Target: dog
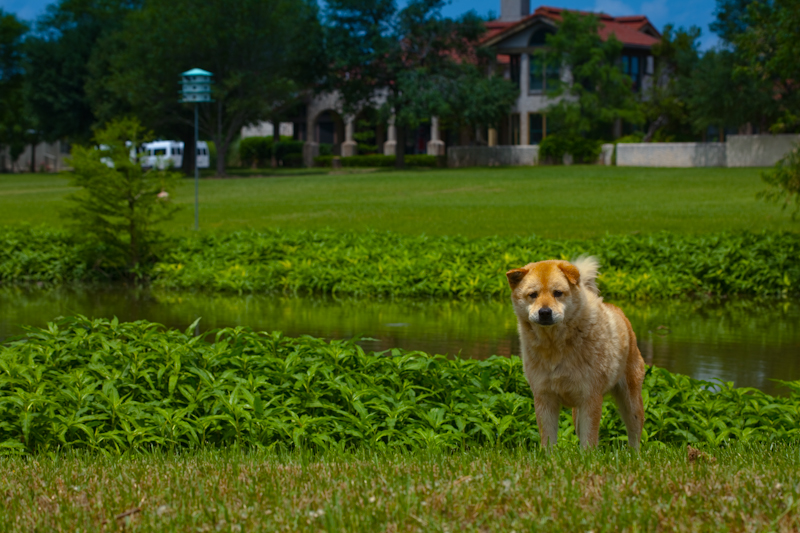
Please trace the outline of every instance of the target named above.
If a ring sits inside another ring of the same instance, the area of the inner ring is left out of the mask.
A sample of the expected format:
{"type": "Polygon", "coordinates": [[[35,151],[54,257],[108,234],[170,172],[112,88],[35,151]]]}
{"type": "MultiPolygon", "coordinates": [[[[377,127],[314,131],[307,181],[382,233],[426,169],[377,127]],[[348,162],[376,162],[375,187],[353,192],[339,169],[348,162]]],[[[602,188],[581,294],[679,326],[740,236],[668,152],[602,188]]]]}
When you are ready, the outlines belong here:
{"type": "Polygon", "coordinates": [[[512,303],[517,316],[524,372],[534,396],[535,413],[543,447],[548,448],[556,444],[561,406],[571,407],[575,428],[582,447],[594,447],[598,442],[603,398],[607,393],[613,397],[626,427],[629,447],[639,449],[644,420],[642,393],[645,366],[629,321],[619,307],[604,302],[595,283],[599,265],[595,257],[581,257],[572,263],[558,260],[541,261],[508,271],[506,275],[512,291],[512,303]]]}

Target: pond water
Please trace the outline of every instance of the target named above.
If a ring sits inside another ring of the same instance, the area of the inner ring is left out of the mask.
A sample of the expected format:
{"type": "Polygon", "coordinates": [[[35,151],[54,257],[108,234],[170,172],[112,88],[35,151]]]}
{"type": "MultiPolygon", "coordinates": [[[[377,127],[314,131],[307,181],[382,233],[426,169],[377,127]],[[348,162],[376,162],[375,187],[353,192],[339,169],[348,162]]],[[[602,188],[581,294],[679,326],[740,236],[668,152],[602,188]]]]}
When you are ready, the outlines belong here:
{"type": "MultiPolygon", "coordinates": [[[[200,330],[240,325],[258,330],[281,331],[290,336],[309,335],[327,338],[371,337],[359,343],[367,350],[382,350],[394,347],[471,358],[485,358],[493,354],[507,356],[520,353],[515,317],[508,301],[419,301],[380,299],[344,299],[249,295],[243,296],[195,293],[180,293],[124,288],[31,290],[10,288],[0,290],[0,339],[23,333],[19,325],[42,326],[56,317],[80,314],[92,317],[117,317],[121,320],[146,319],[183,330],[201,316],[200,330]]],[[[786,391],[772,380],[799,380],[800,373],[800,300],[758,301],[737,299],[721,302],[698,301],[690,302],[630,303],[618,302],[632,322],[645,362],[700,379],[731,381],[741,387],[755,387],[772,394],[782,394],[786,391]]]]}

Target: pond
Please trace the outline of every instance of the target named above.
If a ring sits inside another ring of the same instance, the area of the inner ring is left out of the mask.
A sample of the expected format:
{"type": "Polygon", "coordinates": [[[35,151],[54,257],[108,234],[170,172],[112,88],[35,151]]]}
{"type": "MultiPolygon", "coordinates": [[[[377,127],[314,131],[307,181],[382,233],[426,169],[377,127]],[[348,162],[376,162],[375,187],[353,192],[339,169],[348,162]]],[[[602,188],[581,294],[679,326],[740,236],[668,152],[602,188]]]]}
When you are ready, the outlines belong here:
{"type": "MultiPolygon", "coordinates": [[[[117,317],[122,320],[146,319],[183,330],[201,316],[200,330],[240,325],[259,330],[279,330],[290,336],[309,335],[327,338],[370,337],[360,343],[367,350],[382,350],[396,347],[462,357],[485,358],[493,354],[507,356],[520,353],[515,321],[510,302],[493,300],[477,301],[419,301],[380,299],[335,299],[327,297],[303,297],[180,293],[118,288],[84,289],[25,290],[14,288],[0,289],[0,339],[23,333],[19,325],[43,326],[54,317],[81,314],[92,317],[117,317]]],[[[632,322],[645,362],[700,379],[732,381],[739,387],[755,387],[771,394],[785,394],[784,390],[772,380],[799,380],[800,373],[800,300],[745,300],[734,299],[721,302],[710,301],[642,303],[618,302],[632,322]]]]}

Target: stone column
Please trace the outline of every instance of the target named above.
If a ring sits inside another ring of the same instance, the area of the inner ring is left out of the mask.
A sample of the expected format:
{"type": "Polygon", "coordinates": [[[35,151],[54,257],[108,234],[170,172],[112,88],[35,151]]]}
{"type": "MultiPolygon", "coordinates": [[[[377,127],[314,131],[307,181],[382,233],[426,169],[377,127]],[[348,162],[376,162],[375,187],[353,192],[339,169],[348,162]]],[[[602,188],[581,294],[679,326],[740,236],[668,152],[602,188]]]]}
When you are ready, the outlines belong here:
{"type": "MultiPolygon", "coordinates": [[[[530,82],[530,59],[529,54],[522,53],[520,61],[520,88],[521,96],[519,102],[522,104],[528,99],[530,82]]],[[[530,145],[530,131],[528,105],[519,105],[518,107],[520,115],[520,145],[530,145]]]]}
{"type": "Polygon", "coordinates": [[[354,141],[354,117],[350,116],[345,118],[345,140],[341,146],[341,156],[346,157],[357,155],[357,142],[354,141]]]}
{"type": "Polygon", "coordinates": [[[319,150],[318,133],[315,127],[315,117],[309,113],[307,118],[306,133],[306,140],[303,147],[303,156],[304,166],[309,168],[314,166],[314,162],[313,159],[319,155],[319,150]]]}
{"type": "Polygon", "coordinates": [[[395,117],[394,115],[389,119],[388,128],[388,137],[387,141],[383,144],[384,155],[396,155],[397,133],[395,123],[395,117]]]}
{"type": "Polygon", "coordinates": [[[496,129],[494,128],[489,128],[488,131],[488,145],[489,147],[493,147],[498,145],[498,133],[496,129]]]}
{"type": "Polygon", "coordinates": [[[427,154],[429,155],[440,156],[445,155],[445,143],[439,139],[440,137],[438,117],[431,117],[431,139],[427,144],[427,154]]]}

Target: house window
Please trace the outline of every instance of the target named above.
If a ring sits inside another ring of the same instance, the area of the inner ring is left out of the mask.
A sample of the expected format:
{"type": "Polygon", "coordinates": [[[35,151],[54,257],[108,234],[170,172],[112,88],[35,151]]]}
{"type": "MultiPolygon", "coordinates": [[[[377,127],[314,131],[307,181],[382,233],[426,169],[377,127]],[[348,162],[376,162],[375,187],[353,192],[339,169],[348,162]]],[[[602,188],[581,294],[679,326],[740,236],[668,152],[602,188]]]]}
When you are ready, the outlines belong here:
{"type": "Polygon", "coordinates": [[[636,55],[630,55],[626,54],[622,56],[622,62],[621,64],[623,73],[627,74],[631,78],[633,91],[638,92],[641,85],[641,72],[640,57],[636,55]]]}
{"type": "Polygon", "coordinates": [[[545,47],[547,35],[554,33],[550,28],[541,28],[534,32],[529,41],[528,46],[535,49],[529,55],[529,92],[542,92],[554,89],[560,79],[560,68],[558,64],[547,64],[542,54],[541,50],[545,47]]]}
{"type": "Polygon", "coordinates": [[[546,117],[544,114],[536,113],[529,113],[529,144],[538,145],[546,136],[546,117]]]}

